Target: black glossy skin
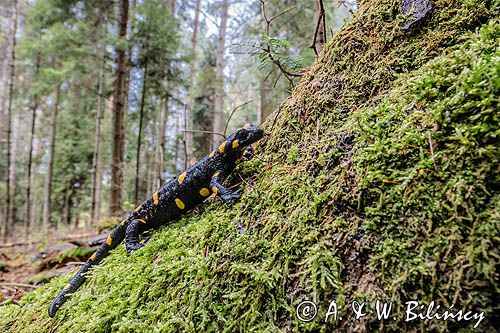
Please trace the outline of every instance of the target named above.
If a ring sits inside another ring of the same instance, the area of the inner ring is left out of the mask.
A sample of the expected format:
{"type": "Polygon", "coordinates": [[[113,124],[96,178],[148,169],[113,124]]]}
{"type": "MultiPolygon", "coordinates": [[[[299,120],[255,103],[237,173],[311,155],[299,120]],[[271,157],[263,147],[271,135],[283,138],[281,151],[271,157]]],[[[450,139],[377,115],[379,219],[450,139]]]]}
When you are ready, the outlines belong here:
{"type": "Polygon", "coordinates": [[[252,152],[250,145],[263,137],[263,132],[260,127],[248,124],[234,133],[215,150],[183,173],[169,180],[150,198],[144,202],[126,219],[113,230],[106,240],[88,260],[54,300],[49,309],[49,316],[53,317],[57,311],[68,298],[68,294],[73,293],[85,282],[85,274],[91,267],[100,263],[109,253],[113,249],[126,239],[126,247],[128,255],[145,245],[139,241],[139,234],[146,230],[158,227],[176,219],[205,200],[214,193],[218,196],[229,206],[240,197],[239,190],[232,192],[221,184],[234,169],[239,162],[246,160],[251,156],[252,152]]]}

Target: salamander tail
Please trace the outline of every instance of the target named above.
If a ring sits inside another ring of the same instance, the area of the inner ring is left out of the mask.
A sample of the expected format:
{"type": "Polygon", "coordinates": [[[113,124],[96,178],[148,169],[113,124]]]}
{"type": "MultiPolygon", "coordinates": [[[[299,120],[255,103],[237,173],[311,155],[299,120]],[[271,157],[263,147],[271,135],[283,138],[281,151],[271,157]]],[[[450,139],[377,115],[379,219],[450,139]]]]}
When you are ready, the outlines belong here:
{"type": "Polygon", "coordinates": [[[128,223],[127,219],[113,230],[104,243],[100,245],[97,251],[91,256],[70,281],[57,296],[53,301],[49,308],[48,313],[50,317],[54,317],[59,308],[64,304],[69,297],[69,294],[76,292],[86,279],[85,275],[91,267],[100,263],[104,258],[108,256],[109,252],[118,246],[123,241],[128,223]]]}

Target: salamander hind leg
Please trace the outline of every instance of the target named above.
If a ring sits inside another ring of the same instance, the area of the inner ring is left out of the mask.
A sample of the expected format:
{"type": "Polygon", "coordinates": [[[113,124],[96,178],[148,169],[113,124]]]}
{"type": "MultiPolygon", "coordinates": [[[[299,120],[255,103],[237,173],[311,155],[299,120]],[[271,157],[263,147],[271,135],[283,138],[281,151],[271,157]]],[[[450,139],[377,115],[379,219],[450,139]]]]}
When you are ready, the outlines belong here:
{"type": "Polygon", "coordinates": [[[139,242],[139,235],[143,227],[147,222],[141,219],[138,219],[133,221],[127,226],[125,238],[126,238],[126,245],[127,255],[128,255],[144,246],[144,242],[139,242]]]}

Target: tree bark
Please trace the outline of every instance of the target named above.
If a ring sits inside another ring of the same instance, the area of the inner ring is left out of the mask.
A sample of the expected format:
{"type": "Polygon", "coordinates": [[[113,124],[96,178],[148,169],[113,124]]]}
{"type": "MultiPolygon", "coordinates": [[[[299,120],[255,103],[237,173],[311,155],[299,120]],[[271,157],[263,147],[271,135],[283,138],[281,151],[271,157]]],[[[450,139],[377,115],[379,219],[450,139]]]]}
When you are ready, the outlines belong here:
{"type": "Polygon", "coordinates": [[[193,113],[192,109],[194,104],[192,93],[193,88],[195,79],[195,62],[197,43],[197,37],[199,25],[199,21],[200,9],[201,0],[196,0],[196,3],[194,21],[193,32],[191,40],[191,54],[192,58],[190,64],[190,92],[188,100],[188,106],[186,109],[186,126],[184,134],[185,138],[186,146],[186,157],[189,164],[191,165],[195,162],[193,154],[193,132],[189,132],[193,129],[193,113]]]}
{"type": "Polygon", "coordinates": [[[156,147],[155,160],[156,164],[154,181],[154,187],[159,188],[163,183],[164,162],[165,140],[165,133],[166,125],[168,118],[168,102],[169,98],[167,94],[161,106],[160,110],[158,123],[157,134],[158,141],[156,147]]]}
{"type": "MultiPolygon", "coordinates": [[[[125,126],[124,115],[124,108],[126,97],[126,89],[125,85],[126,77],[126,49],[121,46],[116,49],[117,56],[116,65],[116,78],[115,82],[112,118],[112,131],[113,135],[112,144],[111,177],[110,191],[109,214],[113,216],[121,215],[122,203],[123,166],[124,150],[125,126]]],[[[119,36],[121,41],[125,41],[127,29],[129,0],[120,0],[119,36]]]]}
{"type": "MultiPolygon", "coordinates": [[[[177,166],[178,166],[180,140],[176,135],[175,142],[174,158],[173,165],[173,173],[177,173],[179,171],[177,166]]],[[[175,133],[178,134],[181,128],[180,125],[180,116],[178,113],[174,116],[176,116],[176,124],[175,133]]]]}
{"type": "Polygon", "coordinates": [[[57,86],[55,103],[51,121],[50,143],[49,152],[49,158],[46,179],[45,177],[44,192],[43,219],[43,226],[45,230],[49,226],[51,218],[51,200],[52,184],[53,168],[56,143],[56,134],[57,120],[59,108],[60,98],[60,85],[58,82],[57,86]]]}
{"type": "Polygon", "coordinates": [[[138,204],[139,194],[140,167],[141,144],[142,138],[142,132],[144,112],[145,99],[147,82],[148,68],[148,60],[146,57],[144,67],[144,73],[141,99],[139,121],[139,130],[137,142],[136,157],[136,169],[135,178],[134,199],[134,203],[138,204]]]}
{"type": "Polygon", "coordinates": [[[98,222],[100,215],[100,201],[101,177],[101,163],[100,159],[101,139],[101,130],[103,118],[104,100],[105,67],[105,51],[103,45],[102,50],[102,55],[101,66],[99,76],[98,99],[96,117],[95,142],[92,166],[92,175],[91,198],[91,219],[92,223],[98,222]]]}
{"type": "Polygon", "coordinates": [[[264,122],[267,117],[271,112],[271,107],[269,101],[269,96],[268,96],[271,89],[269,82],[265,80],[264,76],[260,75],[259,76],[259,100],[260,98],[259,105],[260,113],[258,118],[259,118],[260,123],[264,122]]]}
{"type": "MultiPolygon", "coordinates": [[[[228,0],[223,0],[223,4],[221,14],[221,24],[220,22],[218,41],[216,55],[216,84],[214,104],[214,115],[213,132],[220,133],[223,128],[223,117],[224,95],[224,79],[223,75],[224,65],[224,54],[228,13],[228,0]]],[[[214,134],[212,137],[212,144],[215,148],[220,140],[219,136],[214,134]]]]}
{"type": "Polygon", "coordinates": [[[8,84],[9,90],[9,97],[7,111],[7,131],[6,135],[7,147],[6,146],[7,154],[7,163],[5,176],[6,186],[6,194],[4,212],[5,210],[4,217],[3,239],[5,242],[10,233],[10,229],[14,221],[13,212],[12,200],[14,180],[12,177],[14,170],[12,161],[11,144],[12,120],[12,110],[13,90],[15,71],[15,52],[16,38],[18,14],[18,4],[16,0],[14,0],[13,7],[11,38],[10,61],[9,65],[10,69],[10,75],[8,84]]]}
{"type": "MultiPolygon", "coordinates": [[[[31,188],[33,185],[32,173],[33,153],[33,145],[35,133],[36,125],[36,111],[38,107],[38,96],[34,95],[33,100],[31,126],[29,145],[28,152],[28,164],[27,168],[28,176],[27,174],[28,183],[26,191],[26,214],[24,226],[24,232],[26,237],[30,236],[31,213],[31,188]]],[[[36,57],[36,62],[34,74],[34,77],[36,77],[38,73],[40,65],[40,57],[38,54],[36,57]]]]}

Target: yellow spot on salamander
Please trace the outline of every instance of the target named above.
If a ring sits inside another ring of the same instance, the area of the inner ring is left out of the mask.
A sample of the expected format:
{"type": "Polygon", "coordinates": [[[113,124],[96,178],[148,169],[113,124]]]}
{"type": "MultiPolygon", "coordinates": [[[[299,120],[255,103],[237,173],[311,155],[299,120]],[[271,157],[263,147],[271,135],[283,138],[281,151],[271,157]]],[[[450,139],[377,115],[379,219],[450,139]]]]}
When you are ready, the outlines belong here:
{"type": "Polygon", "coordinates": [[[212,187],[212,192],[216,194],[218,193],[217,187],[215,186],[212,187]]]}
{"type": "Polygon", "coordinates": [[[209,156],[212,158],[214,157],[215,153],[215,151],[212,151],[209,156]]]}
{"type": "Polygon", "coordinates": [[[95,260],[96,258],[96,253],[93,253],[89,259],[91,260],[95,260]]]}
{"type": "Polygon", "coordinates": [[[188,173],[184,172],[179,176],[178,181],[178,183],[181,184],[184,180],[186,178],[187,174],[188,173]]]}
{"type": "Polygon", "coordinates": [[[142,219],[136,219],[136,220],[141,222],[142,223],[146,224],[148,222],[146,220],[142,219]]]}
{"type": "Polygon", "coordinates": [[[141,205],[140,205],[136,207],[135,211],[137,212],[141,209],[141,205]]]}
{"type": "Polygon", "coordinates": [[[237,139],[233,141],[232,144],[232,148],[235,149],[239,147],[239,142],[237,139]]]}
{"type": "Polygon", "coordinates": [[[106,244],[109,245],[113,244],[112,243],[112,239],[111,236],[108,236],[106,240],[106,244]]]}
{"type": "Polygon", "coordinates": [[[185,208],[185,204],[178,198],[176,198],[175,201],[176,204],[179,209],[183,209],[185,208]]]}
{"type": "Polygon", "coordinates": [[[225,150],[226,142],[224,142],[219,146],[218,151],[219,149],[219,153],[223,154],[225,150]]]}
{"type": "Polygon", "coordinates": [[[213,174],[212,178],[219,176],[220,172],[217,172],[213,174]]]}
{"type": "Polygon", "coordinates": [[[210,193],[209,189],[205,188],[201,188],[199,192],[200,194],[201,195],[205,197],[209,195],[210,193]]]}
{"type": "Polygon", "coordinates": [[[155,192],[152,197],[153,199],[153,200],[155,206],[158,205],[158,192],[155,192]]]}
{"type": "Polygon", "coordinates": [[[69,289],[73,286],[69,283],[65,285],[64,288],[65,289],[69,289]]]}

